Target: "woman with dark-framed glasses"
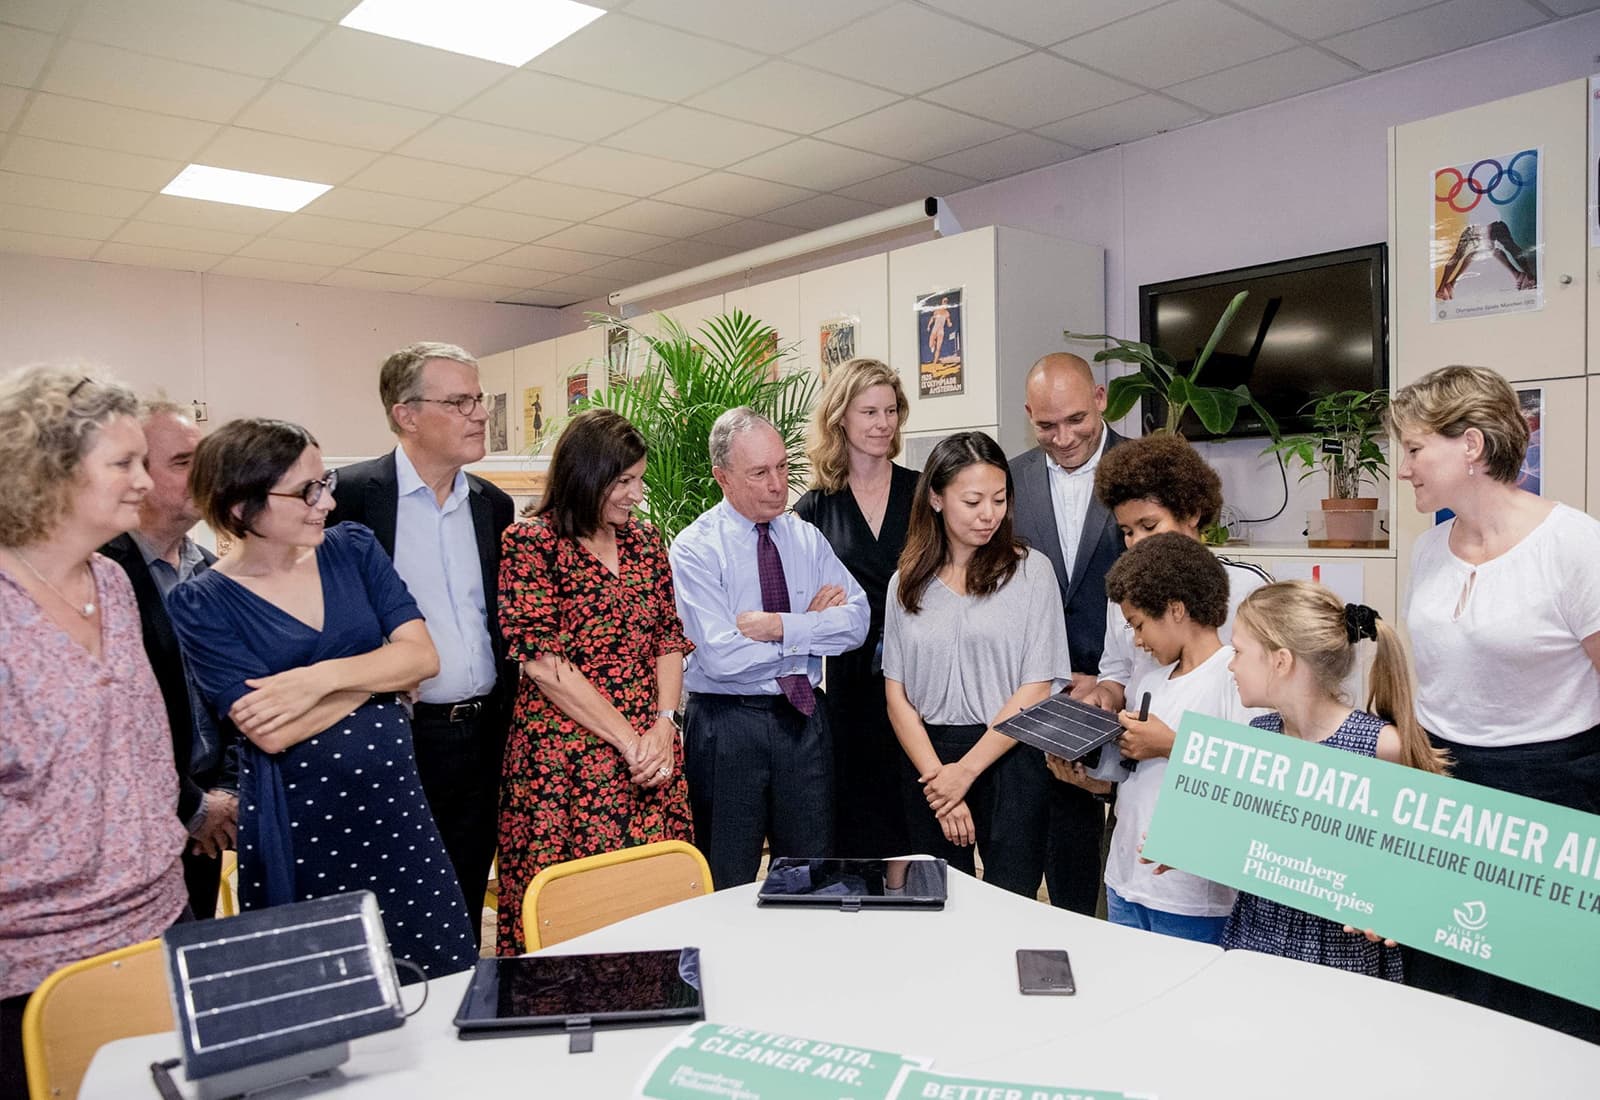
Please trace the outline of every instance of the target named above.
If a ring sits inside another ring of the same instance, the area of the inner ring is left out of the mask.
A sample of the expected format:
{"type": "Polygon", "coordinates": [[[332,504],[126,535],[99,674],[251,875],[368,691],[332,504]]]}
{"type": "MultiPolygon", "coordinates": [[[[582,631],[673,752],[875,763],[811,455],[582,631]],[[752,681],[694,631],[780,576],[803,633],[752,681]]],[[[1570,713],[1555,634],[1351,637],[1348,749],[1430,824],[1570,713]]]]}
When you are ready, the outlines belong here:
{"type": "Polygon", "coordinates": [[[206,522],[234,542],[213,568],[174,588],[168,607],[199,692],[218,717],[232,721],[243,735],[240,772],[239,889],[243,908],[256,908],[365,889],[377,895],[393,952],[435,976],[470,967],[476,956],[468,911],[418,780],[407,711],[397,697],[438,672],[438,657],[416,604],[370,530],[352,522],[324,529],[337,481],[336,471],[324,471],[319,445],[303,428],[280,420],[250,419],[232,421],[201,442],[191,469],[191,490],[206,522]]]}

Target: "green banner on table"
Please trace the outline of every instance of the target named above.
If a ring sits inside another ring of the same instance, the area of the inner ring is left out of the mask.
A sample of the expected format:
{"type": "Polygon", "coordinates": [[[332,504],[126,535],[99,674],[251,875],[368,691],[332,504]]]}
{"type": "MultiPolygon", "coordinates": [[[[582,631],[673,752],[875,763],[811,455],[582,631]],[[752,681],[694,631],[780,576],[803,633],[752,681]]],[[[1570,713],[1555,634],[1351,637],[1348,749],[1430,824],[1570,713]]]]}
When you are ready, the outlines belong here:
{"type": "Polygon", "coordinates": [[[1600,817],[1189,712],[1183,718],[1142,854],[1152,860],[1358,928],[1370,928],[1411,946],[1595,1007],[1600,1004],[1600,817]]]}
{"type": "Polygon", "coordinates": [[[826,1041],[803,1038],[730,1025],[703,1023],[690,1029],[665,1051],[647,1073],[637,1095],[652,1100],[704,1100],[708,1097],[742,1100],[885,1100],[904,1066],[926,1067],[927,1060],[826,1041]]]}
{"type": "Polygon", "coordinates": [[[1019,1083],[983,1078],[962,1077],[909,1068],[891,1100],[1154,1100],[1153,1095],[1019,1083]]]}

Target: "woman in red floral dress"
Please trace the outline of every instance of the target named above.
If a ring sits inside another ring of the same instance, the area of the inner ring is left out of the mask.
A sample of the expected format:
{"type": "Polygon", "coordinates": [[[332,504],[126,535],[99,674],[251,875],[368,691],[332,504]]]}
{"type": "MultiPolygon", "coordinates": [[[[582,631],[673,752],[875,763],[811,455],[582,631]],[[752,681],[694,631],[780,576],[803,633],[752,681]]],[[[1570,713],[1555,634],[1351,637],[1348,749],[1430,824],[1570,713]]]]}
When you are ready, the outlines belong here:
{"type": "Polygon", "coordinates": [[[667,552],[657,532],[631,516],[642,497],[647,448],[638,430],[613,411],[597,409],[578,414],[559,437],[550,465],[546,496],[535,517],[505,531],[500,579],[501,621],[510,655],[523,669],[504,761],[499,826],[498,954],[523,953],[522,896],[537,872],[555,863],[654,841],[693,837],[675,713],[681,697],[684,656],[692,649],[678,619],[667,552]]]}

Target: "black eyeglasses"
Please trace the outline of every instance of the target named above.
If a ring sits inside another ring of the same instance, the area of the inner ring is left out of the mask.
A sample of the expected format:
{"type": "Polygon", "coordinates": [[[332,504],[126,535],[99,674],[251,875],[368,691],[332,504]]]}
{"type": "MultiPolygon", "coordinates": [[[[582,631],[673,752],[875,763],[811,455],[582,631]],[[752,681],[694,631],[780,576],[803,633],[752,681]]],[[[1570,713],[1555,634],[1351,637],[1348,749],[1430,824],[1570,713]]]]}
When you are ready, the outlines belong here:
{"type": "Polygon", "coordinates": [[[323,478],[307,482],[301,489],[294,491],[268,491],[267,495],[300,499],[307,507],[313,507],[321,500],[325,492],[331,493],[335,490],[338,479],[338,470],[330,470],[323,478]]]}
{"type": "Polygon", "coordinates": [[[475,395],[465,395],[443,399],[434,399],[421,397],[410,399],[410,402],[434,403],[451,407],[463,417],[471,416],[479,406],[484,404],[485,396],[481,392],[475,395]]]}

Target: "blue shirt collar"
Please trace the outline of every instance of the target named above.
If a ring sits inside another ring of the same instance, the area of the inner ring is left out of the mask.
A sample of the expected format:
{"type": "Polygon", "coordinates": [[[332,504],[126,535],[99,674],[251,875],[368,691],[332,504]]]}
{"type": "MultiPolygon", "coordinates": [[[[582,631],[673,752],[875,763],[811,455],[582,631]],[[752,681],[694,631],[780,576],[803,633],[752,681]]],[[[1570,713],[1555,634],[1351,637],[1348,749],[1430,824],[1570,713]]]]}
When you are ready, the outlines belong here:
{"type": "MultiPolygon", "coordinates": [[[[423,489],[433,501],[433,490],[421,478],[403,446],[397,446],[395,451],[397,494],[403,498],[423,489]]],[[[458,469],[449,495],[440,511],[448,511],[458,506],[465,498],[468,488],[467,476],[464,469],[458,469]]]]}

